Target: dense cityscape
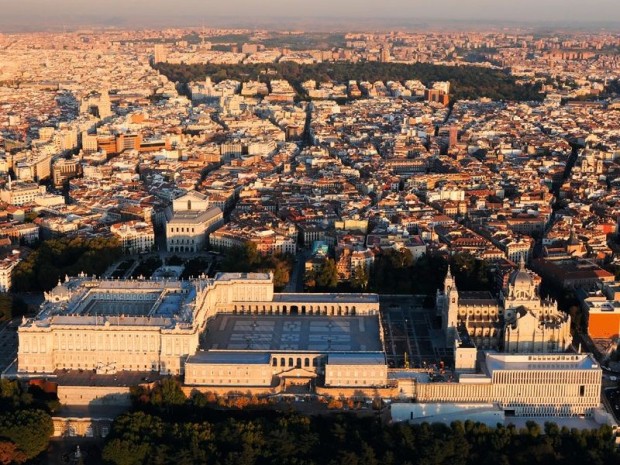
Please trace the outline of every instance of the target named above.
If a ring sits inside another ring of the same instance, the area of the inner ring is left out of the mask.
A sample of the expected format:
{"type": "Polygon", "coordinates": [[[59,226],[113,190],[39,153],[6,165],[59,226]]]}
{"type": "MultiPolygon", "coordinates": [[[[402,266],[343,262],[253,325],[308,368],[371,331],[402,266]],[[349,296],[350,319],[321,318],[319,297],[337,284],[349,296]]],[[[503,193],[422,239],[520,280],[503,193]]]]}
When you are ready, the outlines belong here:
{"type": "Polygon", "coordinates": [[[0,463],[211,464],[342,464],[619,463],[620,453],[620,31],[606,28],[536,28],[527,26],[361,32],[212,27],[124,28],[88,26],[0,34],[0,463]]]}

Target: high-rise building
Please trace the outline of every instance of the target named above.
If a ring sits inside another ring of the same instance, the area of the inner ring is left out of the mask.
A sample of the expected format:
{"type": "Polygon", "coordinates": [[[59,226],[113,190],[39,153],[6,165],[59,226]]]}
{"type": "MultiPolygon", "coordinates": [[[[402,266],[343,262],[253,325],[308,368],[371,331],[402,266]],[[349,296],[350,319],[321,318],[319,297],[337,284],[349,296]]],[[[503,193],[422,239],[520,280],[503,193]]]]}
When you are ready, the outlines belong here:
{"type": "Polygon", "coordinates": [[[79,158],[66,159],[62,158],[55,161],[52,168],[53,180],[55,186],[59,187],[63,185],[66,181],[80,174],[81,166],[79,158]]]}
{"type": "Polygon", "coordinates": [[[391,61],[391,58],[389,49],[386,47],[382,47],[380,53],[380,61],[383,63],[387,63],[391,61]]]}
{"type": "Polygon", "coordinates": [[[458,141],[458,127],[452,125],[449,129],[449,148],[455,147],[458,141]]]}
{"type": "Polygon", "coordinates": [[[156,44],[154,47],[154,63],[159,63],[168,61],[167,60],[167,50],[163,44],[156,44]]]}

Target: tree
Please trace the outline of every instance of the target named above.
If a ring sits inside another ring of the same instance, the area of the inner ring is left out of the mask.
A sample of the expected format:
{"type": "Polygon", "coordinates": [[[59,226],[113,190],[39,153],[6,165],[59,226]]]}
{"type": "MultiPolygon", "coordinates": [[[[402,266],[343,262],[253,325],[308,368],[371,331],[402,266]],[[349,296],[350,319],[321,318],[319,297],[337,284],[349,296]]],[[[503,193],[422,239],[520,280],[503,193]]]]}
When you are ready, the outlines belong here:
{"type": "Polygon", "coordinates": [[[53,432],[53,425],[51,417],[47,413],[40,410],[19,410],[12,412],[7,412],[0,414],[0,437],[5,438],[16,445],[17,448],[25,455],[27,459],[32,459],[42,452],[47,449],[50,437],[53,432]]]}
{"type": "Polygon", "coordinates": [[[353,276],[351,282],[352,285],[355,289],[364,290],[367,288],[369,279],[368,273],[366,267],[361,265],[357,265],[353,272],[353,276]]]}
{"type": "Polygon", "coordinates": [[[19,263],[14,269],[13,290],[18,291],[48,290],[52,288],[66,275],[74,276],[82,272],[91,275],[101,275],[108,267],[122,256],[122,248],[116,238],[66,238],[52,239],[44,242],[24,260],[19,263]]]}
{"type": "Polygon", "coordinates": [[[335,261],[331,258],[327,258],[321,268],[317,276],[316,280],[317,286],[321,289],[335,289],[338,284],[338,274],[335,261]]]}
{"type": "Polygon", "coordinates": [[[13,463],[22,463],[27,460],[27,456],[21,451],[17,448],[16,444],[10,441],[0,440],[0,464],[7,465],[13,463]]]}

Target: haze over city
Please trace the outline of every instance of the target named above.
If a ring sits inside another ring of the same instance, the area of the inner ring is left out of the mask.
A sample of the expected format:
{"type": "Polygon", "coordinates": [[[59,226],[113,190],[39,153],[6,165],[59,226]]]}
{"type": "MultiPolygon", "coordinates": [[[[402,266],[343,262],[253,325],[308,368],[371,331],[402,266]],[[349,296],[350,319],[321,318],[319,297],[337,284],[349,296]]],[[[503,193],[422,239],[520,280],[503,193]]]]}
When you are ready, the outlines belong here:
{"type": "Polygon", "coordinates": [[[199,0],[22,0],[0,0],[0,285],[0,464],[147,465],[157,464],[314,465],[520,465],[526,463],[553,465],[620,465],[620,2],[616,0],[408,0],[199,0]]]}
{"type": "Polygon", "coordinates": [[[472,0],[468,1],[448,0],[439,3],[428,0],[387,0],[379,3],[369,0],[314,1],[288,0],[231,0],[223,3],[200,0],[112,0],[104,2],[91,2],[83,0],[26,0],[18,2],[3,2],[0,28],[11,30],[95,25],[125,27],[170,26],[227,26],[231,27],[264,26],[283,28],[294,26],[308,26],[317,29],[350,26],[383,28],[393,26],[417,28],[460,22],[478,24],[551,24],[567,26],[615,26],[620,22],[620,2],[613,0],[582,1],[578,0],[524,0],[520,1],[502,0],[472,0]],[[287,22],[280,22],[285,17],[287,22]]]}

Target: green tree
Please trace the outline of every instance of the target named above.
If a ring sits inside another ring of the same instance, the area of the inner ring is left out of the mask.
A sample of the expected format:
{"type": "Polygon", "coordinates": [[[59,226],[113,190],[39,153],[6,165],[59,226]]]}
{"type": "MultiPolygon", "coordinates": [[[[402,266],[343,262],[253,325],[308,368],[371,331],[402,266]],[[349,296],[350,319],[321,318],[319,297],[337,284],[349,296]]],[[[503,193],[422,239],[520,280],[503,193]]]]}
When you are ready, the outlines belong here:
{"type": "Polygon", "coordinates": [[[32,459],[47,449],[50,437],[53,432],[53,425],[51,417],[45,412],[41,410],[18,410],[11,412],[5,412],[0,414],[0,437],[5,438],[16,445],[17,448],[25,455],[27,459],[32,459]]]}
{"type": "Polygon", "coordinates": [[[122,256],[122,248],[116,238],[66,238],[52,239],[44,242],[24,260],[17,265],[14,271],[13,290],[18,291],[29,291],[48,290],[55,286],[65,275],[74,276],[82,272],[88,275],[101,275],[108,267],[122,256]]]}
{"type": "Polygon", "coordinates": [[[335,289],[338,284],[338,274],[335,261],[331,258],[327,258],[321,268],[317,276],[316,281],[317,287],[321,289],[335,289]]]}
{"type": "Polygon", "coordinates": [[[351,285],[356,289],[362,290],[366,290],[368,285],[369,279],[368,273],[366,267],[361,265],[357,265],[353,272],[353,275],[351,281],[351,285]]]}

